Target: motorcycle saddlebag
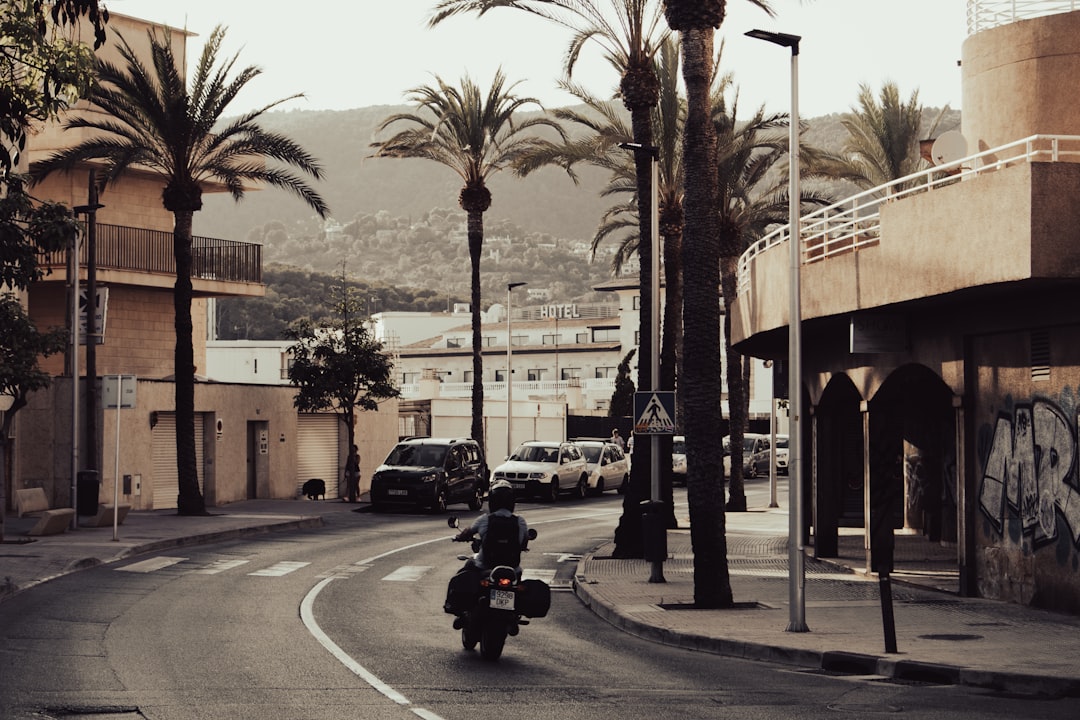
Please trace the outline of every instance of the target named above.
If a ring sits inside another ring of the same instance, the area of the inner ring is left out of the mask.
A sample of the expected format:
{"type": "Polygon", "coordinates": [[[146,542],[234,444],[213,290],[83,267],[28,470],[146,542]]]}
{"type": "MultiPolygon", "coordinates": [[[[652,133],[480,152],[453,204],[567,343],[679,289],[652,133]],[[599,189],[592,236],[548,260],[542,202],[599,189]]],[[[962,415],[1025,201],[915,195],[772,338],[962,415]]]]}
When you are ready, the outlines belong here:
{"type": "Polygon", "coordinates": [[[453,614],[459,614],[469,611],[475,604],[480,591],[481,574],[473,569],[460,571],[452,577],[448,585],[447,596],[443,611],[453,614]]]}
{"type": "Polygon", "coordinates": [[[550,607],[551,600],[550,587],[542,581],[537,579],[527,579],[522,581],[524,590],[519,597],[517,611],[526,617],[535,618],[545,617],[550,607]]]}

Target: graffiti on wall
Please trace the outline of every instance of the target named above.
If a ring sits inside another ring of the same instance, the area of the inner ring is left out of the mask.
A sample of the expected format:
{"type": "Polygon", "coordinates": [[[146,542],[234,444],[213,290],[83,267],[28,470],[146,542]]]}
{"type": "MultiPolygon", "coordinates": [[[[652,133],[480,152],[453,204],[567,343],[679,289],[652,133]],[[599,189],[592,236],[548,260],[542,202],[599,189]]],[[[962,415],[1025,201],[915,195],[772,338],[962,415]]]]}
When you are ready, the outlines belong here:
{"type": "Polygon", "coordinates": [[[1000,413],[992,430],[992,438],[986,458],[979,498],[980,508],[1002,536],[1009,516],[1017,518],[1022,532],[1038,547],[1054,542],[1062,534],[1080,549],[1080,486],[1077,475],[1077,434],[1065,411],[1049,400],[1037,399],[1028,404],[1017,404],[1011,414],[1000,413]]]}

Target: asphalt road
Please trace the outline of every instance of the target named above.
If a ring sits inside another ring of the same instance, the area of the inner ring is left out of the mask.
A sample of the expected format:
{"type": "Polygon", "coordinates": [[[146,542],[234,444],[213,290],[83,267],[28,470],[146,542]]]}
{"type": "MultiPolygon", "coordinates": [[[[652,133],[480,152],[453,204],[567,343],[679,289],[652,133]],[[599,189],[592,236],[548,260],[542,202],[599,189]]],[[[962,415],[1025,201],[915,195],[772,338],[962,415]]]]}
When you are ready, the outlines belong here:
{"type": "Polygon", "coordinates": [[[522,562],[527,572],[549,579],[555,588],[551,612],[508,640],[502,660],[492,664],[461,648],[459,635],[441,609],[446,584],[466,546],[451,543],[444,517],[410,513],[344,514],[340,525],[181,549],[75,573],[35,587],[0,604],[0,716],[17,720],[75,717],[94,720],[328,720],[366,718],[474,720],[512,716],[524,720],[616,717],[622,720],[709,718],[767,719],[902,716],[909,718],[1076,718],[1076,701],[1010,697],[953,686],[903,685],[793,670],[660,646],[622,634],[585,609],[567,587],[578,555],[609,539],[619,516],[620,497],[612,494],[604,498],[519,506],[540,535],[522,562]]]}

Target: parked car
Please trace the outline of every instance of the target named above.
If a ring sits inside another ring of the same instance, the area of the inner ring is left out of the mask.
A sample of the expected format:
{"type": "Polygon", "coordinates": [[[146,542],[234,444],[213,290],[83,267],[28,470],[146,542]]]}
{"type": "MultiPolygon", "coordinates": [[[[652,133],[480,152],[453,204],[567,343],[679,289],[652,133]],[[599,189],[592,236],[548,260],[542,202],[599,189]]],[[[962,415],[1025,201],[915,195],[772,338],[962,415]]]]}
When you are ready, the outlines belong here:
{"type": "Polygon", "coordinates": [[[554,503],[561,492],[572,492],[578,497],[583,497],[588,484],[588,474],[585,458],[580,447],[573,442],[541,441],[528,441],[520,445],[504,463],[496,467],[492,475],[492,482],[502,479],[510,482],[518,496],[538,496],[554,503]]]}
{"type": "MultiPolygon", "coordinates": [[[[755,433],[744,433],[743,446],[743,456],[742,463],[744,476],[751,476],[750,463],[752,457],[763,450],[767,453],[769,446],[769,435],[755,433]]],[[[724,464],[725,477],[730,477],[731,471],[731,449],[730,436],[724,436],[723,440],[724,464]]]]}
{"type": "Polygon", "coordinates": [[[467,438],[412,438],[398,443],[372,476],[370,494],[373,511],[381,511],[390,506],[407,506],[427,508],[437,512],[444,511],[449,504],[466,502],[471,510],[480,510],[486,492],[488,472],[482,453],[477,442],[467,438]]]}
{"type": "Polygon", "coordinates": [[[576,438],[572,441],[580,447],[585,457],[588,477],[587,490],[590,494],[601,495],[604,491],[614,489],[624,493],[629,479],[629,461],[627,455],[615,444],[605,439],[589,438],[576,438]]]}
{"type": "Polygon", "coordinates": [[[673,437],[672,457],[673,483],[677,483],[686,484],[686,454],[685,437],[681,435],[677,435],[673,437]]]}
{"type": "MultiPolygon", "coordinates": [[[[765,443],[764,448],[753,454],[745,468],[747,477],[752,478],[769,475],[769,465],[771,454],[769,440],[769,436],[765,436],[765,443]]],[[[776,435],[776,470],[777,474],[787,475],[788,465],[788,435],[776,435]]]]}

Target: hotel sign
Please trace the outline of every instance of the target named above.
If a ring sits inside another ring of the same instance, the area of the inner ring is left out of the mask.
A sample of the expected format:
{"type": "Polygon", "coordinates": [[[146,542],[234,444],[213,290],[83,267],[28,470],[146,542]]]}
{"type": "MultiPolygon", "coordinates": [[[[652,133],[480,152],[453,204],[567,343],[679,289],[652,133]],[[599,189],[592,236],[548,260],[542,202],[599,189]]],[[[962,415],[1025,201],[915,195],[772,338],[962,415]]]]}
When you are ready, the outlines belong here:
{"type": "Polygon", "coordinates": [[[576,304],[567,304],[557,305],[553,304],[539,307],[539,314],[541,319],[571,319],[580,318],[581,315],[576,304]]]}

